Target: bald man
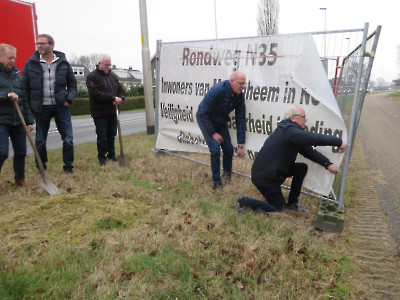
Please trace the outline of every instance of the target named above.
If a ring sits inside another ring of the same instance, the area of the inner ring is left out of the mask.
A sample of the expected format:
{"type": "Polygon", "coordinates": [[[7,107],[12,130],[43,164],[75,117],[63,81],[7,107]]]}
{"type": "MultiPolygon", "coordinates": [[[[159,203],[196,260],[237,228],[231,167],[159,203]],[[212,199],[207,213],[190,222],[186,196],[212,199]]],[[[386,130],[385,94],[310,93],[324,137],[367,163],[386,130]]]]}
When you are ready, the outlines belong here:
{"type": "Polygon", "coordinates": [[[217,190],[222,189],[222,180],[220,174],[220,160],[221,148],[223,153],[223,176],[227,184],[231,181],[232,165],[232,159],[234,151],[227,125],[230,120],[229,116],[230,112],[235,111],[235,118],[237,134],[237,156],[244,157],[245,129],[245,113],[246,113],[243,90],[246,83],[246,75],[239,71],[236,71],[231,75],[229,80],[222,81],[211,88],[203,99],[199,105],[196,115],[196,119],[206,141],[210,152],[213,188],[217,190]]]}

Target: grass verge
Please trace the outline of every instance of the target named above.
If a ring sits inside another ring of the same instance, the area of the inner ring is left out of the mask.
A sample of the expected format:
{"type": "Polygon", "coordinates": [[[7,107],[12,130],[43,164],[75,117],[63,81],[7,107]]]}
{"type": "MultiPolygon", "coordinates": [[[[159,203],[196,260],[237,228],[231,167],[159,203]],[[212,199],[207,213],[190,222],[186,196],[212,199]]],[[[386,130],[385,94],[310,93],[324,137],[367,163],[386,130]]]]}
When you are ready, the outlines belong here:
{"type": "Polygon", "coordinates": [[[389,96],[391,97],[400,98],[400,92],[392,92],[394,93],[390,93],[389,96]]]}
{"type": "MultiPolygon", "coordinates": [[[[0,299],[230,299],[361,299],[364,293],[356,278],[355,265],[346,248],[346,236],[316,231],[314,227],[319,201],[302,195],[301,202],[311,209],[311,214],[288,213],[270,214],[249,212],[238,216],[233,207],[239,193],[261,198],[249,179],[234,176],[232,184],[225,187],[223,192],[211,190],[210,168],[168,156],[156,156],[151,151],[154,137],[143,133],[124,138],[125,153],[132,157],[131,169],[119,167],[117,163],[108,163],[103,169],[98,166],[94,142],[75,147],[75,171],[73,175],[62,174],[61,150],[50,151],[47,175],[63,193],[50,197],[44,190],[32,191],[16,189],[13,185],[12,160],[7,160],[2,170],[0,186],[0,299]]],[[[36,174],[33,157],[28,157],[26,169],[27,183],[39,186],[40,179],[36,174]]]]}

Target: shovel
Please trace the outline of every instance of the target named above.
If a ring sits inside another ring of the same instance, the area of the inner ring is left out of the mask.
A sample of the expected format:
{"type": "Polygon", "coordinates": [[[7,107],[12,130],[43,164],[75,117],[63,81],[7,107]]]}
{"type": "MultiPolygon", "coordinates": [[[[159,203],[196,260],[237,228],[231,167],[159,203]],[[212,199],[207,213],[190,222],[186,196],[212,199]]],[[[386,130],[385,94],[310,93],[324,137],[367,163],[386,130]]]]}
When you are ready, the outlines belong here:
{"type": "Polygon", "coordinates": [[[124,155],[123,151],[123,147],[122,136],[121,127],[119,117],[118,108],[116,105],[117,123],[118,133],[119,139],[120,155],[118,158],[118,162],[121,167],[125,167],[129,168],[131,159],[129,156],[124,155]]]}
{"type": "Polygon", "coordinates": [[[35,146],[29,131],[26,124],[19,107],[18,103],[15,101],[13,101],[17,112],[26,132],[26,134],[29,140],[39,166],[39,172],[42,179],[42,186],[46,191],[49,195],[55,195],[60,194],[59,190],[55,184],[45,177],[45,173],[43,165],[39,154],[36,147],[35,146]]]}

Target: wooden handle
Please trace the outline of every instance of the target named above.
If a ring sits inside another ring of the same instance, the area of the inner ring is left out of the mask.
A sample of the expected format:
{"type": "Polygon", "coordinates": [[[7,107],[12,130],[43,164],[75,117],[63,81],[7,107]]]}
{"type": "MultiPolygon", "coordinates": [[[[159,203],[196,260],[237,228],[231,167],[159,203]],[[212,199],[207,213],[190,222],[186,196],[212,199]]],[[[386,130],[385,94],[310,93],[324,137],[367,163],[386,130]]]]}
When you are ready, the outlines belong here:
{"type": "Polygon", "coordinates": [[[45,173],[42,161],[32,138],[28,129],[25,121],[23,117],[17,101],[13,101],[17,112],[22,124],[23,124],[25,131],[35,155],[37,161],[39,166],[39,172],[43,180],[45,180],[45,173]]]}
{"type": "Polygon", "coordinates": [[[119,140],[120,152],[120,156],[123,157],[123,150],[122,133],[121,128],[118,111],[118,107],[116,106],[117,123],[118,132],[119,140]]]}

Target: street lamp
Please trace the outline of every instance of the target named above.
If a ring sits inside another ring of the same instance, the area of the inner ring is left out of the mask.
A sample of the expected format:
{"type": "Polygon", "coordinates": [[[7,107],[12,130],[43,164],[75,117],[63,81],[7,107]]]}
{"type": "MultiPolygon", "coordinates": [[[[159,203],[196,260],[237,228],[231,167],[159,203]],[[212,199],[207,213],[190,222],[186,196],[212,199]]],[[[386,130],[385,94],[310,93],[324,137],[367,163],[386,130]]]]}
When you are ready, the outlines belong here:
{"type": "Polygon", "coordinates": [[[325,18],[324,23],[324,29],[325,33],[324,38],[324,57],[326,60],[326,12],[327,8],[321,8],[319,9],[324,11],[325,18]]]}
{"type": "Polygon", "coordinates": [[[347,55],[349,55],[350,51],[350,37],[347,37],[346,40],[348,40],[348,50],[347,53],[348,51],[347,55]]]}
{"type": "Polygon", "coordinates": [[[217,36],[217,11],[216,4],[216,0],[214,0],[214,5],[215,21],[215,33],[216,39],[218,39],[217,36]]]}

